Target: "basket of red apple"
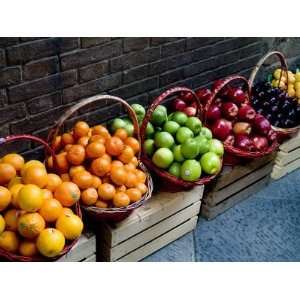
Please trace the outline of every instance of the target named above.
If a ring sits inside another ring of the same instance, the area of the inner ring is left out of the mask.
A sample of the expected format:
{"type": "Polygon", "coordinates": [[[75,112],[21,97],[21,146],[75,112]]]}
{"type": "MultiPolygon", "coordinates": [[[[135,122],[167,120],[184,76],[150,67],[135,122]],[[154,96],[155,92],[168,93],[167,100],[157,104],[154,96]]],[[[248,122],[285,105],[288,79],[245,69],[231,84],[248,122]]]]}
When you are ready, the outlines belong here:
{"type": "Polygon", "coordinates": [[[297,133],[300,127],[300,104],[298,100],[297,95],[300,97],[300,73],[297,75],[288,70],[287,62],[283,54],[277,51],[273,51],[268,53],[258,61],[249,78],[249,83],[251,90],[251,103],[258,113],[259,113],[266,117],[272,125],[273,130],[277,133],[280,140],[291,136],[297,133]],[[254,84],[258,72],[269,57],[277,57],[280,61],[281,67],[277,69],[264,80],[254,84]]]}
{"type": "MultiPolygon", "coordinates": [[[[214,83],[211,93],[207,96],[207,100],[204,109],[204,122],[211,130],[213,135],[222,141],[224,145],[225,151],[228,157],[236,158],[237,161],[242,158],[248,158],[248,159],[261,157],[271,153],[278,147],[276,132],[272,129],[269,121],[263,116],[257,113],[250,104],[249,97],[249,85],[247,80],[241,76],[231,76],[221,80],[219,80],[214,83]],[[241,86],[240,82],[244,83],[241,86]]],[[[197,94],[201,94],[199,90],[197,94]]]]}
{"type": "Polygon", "coordinates": [[[224,152],[224,148],[222,142],[214,138],[210,129],[206,127],[202,126],[202,106],[196,94],[191,90],[185,87],[176,87],[168,90],[155,99],[147,111],[141,127],[141,141],[143,145],[142,160],[149,169],[152,170],[159,179],[165,189],[172,192],[185,189],[189,189],[197,185],[207,184],[219,173],[222,167],[222,159],[224,152]]]}

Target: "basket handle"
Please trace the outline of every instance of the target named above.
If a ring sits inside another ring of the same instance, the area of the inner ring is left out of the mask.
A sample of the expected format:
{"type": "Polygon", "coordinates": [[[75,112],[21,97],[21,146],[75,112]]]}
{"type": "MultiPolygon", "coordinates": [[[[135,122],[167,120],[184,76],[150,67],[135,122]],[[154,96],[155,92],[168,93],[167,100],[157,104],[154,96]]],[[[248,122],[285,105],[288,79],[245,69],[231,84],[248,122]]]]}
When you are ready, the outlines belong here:
{"type": "Polygon", "coordinates": [[[206,116],[208,111],[210,107],[213,103],[216,97],[223,88],[230,83],[234,81],[242,81],[245,83],[247,90],[248,95],[250,95],[250,86],[248,81],[245,77],[237,75],[233,75],[233,76],[226,77],[225,79],[221,80],[219,84],[213,89],[211,94],[208,99],[204,108],[204,122],[206,125],[206,116]]]}
{"type": "MultiPolygon", "coordinates": [[[[139,131],[138,121],[135,113],[131,106],[124,100],[118,97],[109,95],[97,95],[90,97],[82,100],[73,106],[71,107],[63,114],[50,131],[47,140],[50,144],[58,134],[65,121],[73,115],[80,109],[89,104],[96,102],[102,102],[108,100],[118,102],[125,106],[128,112],[130,117],[133,121],[134,131],[140,144],[141,144],[140,129],[139,131]]],[[[137,157],[140,158],[140,152],[141,154],[140,150],[137,157]]]]}
{"type": "Polygon", "coordinates": [[[144,142],[145,133],[147,125],[151,118],[152,114],[157,107],[159,105],[167,98],[172,95],[176,94],[180,92],[190,92],[193,96],[194,97],[197,104],[197,110],[196,114],[201,120],[202,118],[203,112],[203,108],[201,103],[198,97],[194,91],[188,88],[184,87],[176,87],[169,89],[157,97],[152,103],[149,107],[144,118],[140,129],[141,138],[142,146],[144,142]]]}
{"type": "Polygon", "coordinates": [[[54,157],[55,154],[51,147],[48,144],[48,143],[43,140],[42,139],[35,136],[30,135],[26,134],[21,134],[23,135],[14,135],[8,136],[3,138],[2,136],[0,139],[0,146],[17,140],[21,140],[25,139],[34,141],[39,143],[43,145],[45,149],[46,152],[50,153],[50,155],[54,157]]]}
{"type": "MultiPolygon", "coordinates": [[[[287,75],[288,69],[288,67],[287,62],[283,53],[278,51],[272,51],[270,52],[269,52],[264,56],[260,59],[252,71],[250,76],[249,79],[249,83],[250,89],[252,89],[254,82],[256,76],[258,72],[266,60],[270,57],[274,55],[277,56],[281,64],[281,68],[287,75]]],[[[282,74],[284,72],[281,72],[279,81],[281,80],[282,74]]]]}

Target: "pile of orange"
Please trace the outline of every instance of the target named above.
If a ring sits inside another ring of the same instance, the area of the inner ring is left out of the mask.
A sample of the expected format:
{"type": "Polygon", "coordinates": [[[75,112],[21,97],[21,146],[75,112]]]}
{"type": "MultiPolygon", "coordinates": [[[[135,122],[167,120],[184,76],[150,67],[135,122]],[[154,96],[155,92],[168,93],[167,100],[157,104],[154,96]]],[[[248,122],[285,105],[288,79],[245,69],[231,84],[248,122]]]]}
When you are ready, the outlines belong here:
{"type": "Polygon", "coordinates": [[[59,255],[63,249],[67,240],[73,240],[79,237],[83,229],[83,224],[81,219],[73,213],[71,208],[80,198],[80,191],[76,184],[69,182],[63,182],[61,178],[55,174],[47,173],[45,165],[36,160],[31,160],[25,163],[24,158],[18,154],[11,153],[6,155],[0,159],[0,249],[27,257],[31,257],[40,254],[46,257],[54,257],[59,255]]]}
{"type": "MultiPolygon", "coordinates": [[[[140,149],[140,145],[137,139],[128,135],[125,129],[121,128],[117,129],[113,135],[109,131],[104,125],[98,125],[91,128],[86,122],[78,121],[73,128],[72,131],[56,137],[52,143],[52,147],[56,153],[56,162],[58,171],[61,175],[62,181],[71,181],[77,185],[81,191],[81,204],[88,206],[95,206],[100,208],[117,207],[125,207],[132,203],[140,200],[147,191],[146,180],[146,174],[138,168],[138,160],[136,156],[140,149]]],[[[50,156],[48,160],[49,167],[53,167],[53,160],[50,156]]]]}

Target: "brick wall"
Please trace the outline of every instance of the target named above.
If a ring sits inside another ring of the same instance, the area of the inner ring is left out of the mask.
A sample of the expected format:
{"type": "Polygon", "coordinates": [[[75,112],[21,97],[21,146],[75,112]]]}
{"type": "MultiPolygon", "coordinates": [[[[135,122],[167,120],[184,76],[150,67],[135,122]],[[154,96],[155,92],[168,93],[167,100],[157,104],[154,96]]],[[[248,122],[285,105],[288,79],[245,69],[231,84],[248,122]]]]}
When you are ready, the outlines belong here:
{"type": "MultiPolygon", "coordinates": [[[[185,85],[192,88],[196,88],[210,84],[214,80],[234,73],[238,73],[247,76],[257,61],[266,50],[282,44],[290,44],[290,40],[280,41],[274,39],[248,38],[113,38],[0,38],[0,135],[24,133],[31,133],[44,137],[49,129],[66,108],[83,98],[100,93],[108,93],[122,97],[130,102],[139,102],[147,105],[160,93],[169,87],[177,85],[185,85]]],[[[102,105],[92,106],[82,110],[77,118],[88,118],[91,122],[102,121],[113,117],[121,111],[118,105],[103,103],[102,105]]],[[[29,146],[25,143],[21,143],[24,149],[29,146]]],[[[296,56],[292,50],[291,56],[296,56]]]]}

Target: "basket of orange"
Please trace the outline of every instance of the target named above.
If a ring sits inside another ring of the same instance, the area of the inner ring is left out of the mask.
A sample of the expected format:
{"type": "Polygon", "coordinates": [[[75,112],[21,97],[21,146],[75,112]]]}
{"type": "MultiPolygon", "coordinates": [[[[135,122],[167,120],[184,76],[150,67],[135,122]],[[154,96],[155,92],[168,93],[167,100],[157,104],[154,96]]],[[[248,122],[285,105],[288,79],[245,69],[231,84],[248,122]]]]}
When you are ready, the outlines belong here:
{"type": "MultiPolygon", "coordinates": [[[[24,157],[16,153],[10,153],[3,156],[0,161],[0,256],[12,261],[35,261],[56,260],[61,256],[70,251],[77,241],[80,236],[83,229],[83,223],[81,219],[81,211],[78,201],[80,197],[80,191],[76,185],[72,183],[64,184],[58,175],[52,173],[48,173],[44,164],[37,160],[29,160],[26,163],[24,157]]],[[[17,136],[10,136],[0,139],[0,145],[3,146],[8,143],[19,140],[30,140],[42,144],[48,154],[54,155],[52,150],[44,140],[30,135],[19,135],[17,136]]]]}
{"type": "Polygon", "coordinates": [[[49,134],[48,139],[55,154],[54,162],[51,157],[48,160],[49,165],[55,168],[63,180],[75,183],[81,189],[81,196],[80,201],[83,211],[94,220],[106,220],[119,221],[125,218],[136,208],[140,206],[151,197],[153,186],[152,180],[146,168],[140,160],[140,153],[141,149],[139,128],[137,118],[135,112],[127,102],[118,97],[107,95],[98,95],[85,99],[73,106],[63,114],[49,134]],[[91,127],[85,121],[78,121],[69,132],[62,133],[63,128],[67,120],[79,110],[86,106],[96,102],[102,102],[105,101],[116,102],[125,107],[133,124],[134,131],[129,131],[124,128],[118,128],[113,130],[104,124],[91,127]]]}

